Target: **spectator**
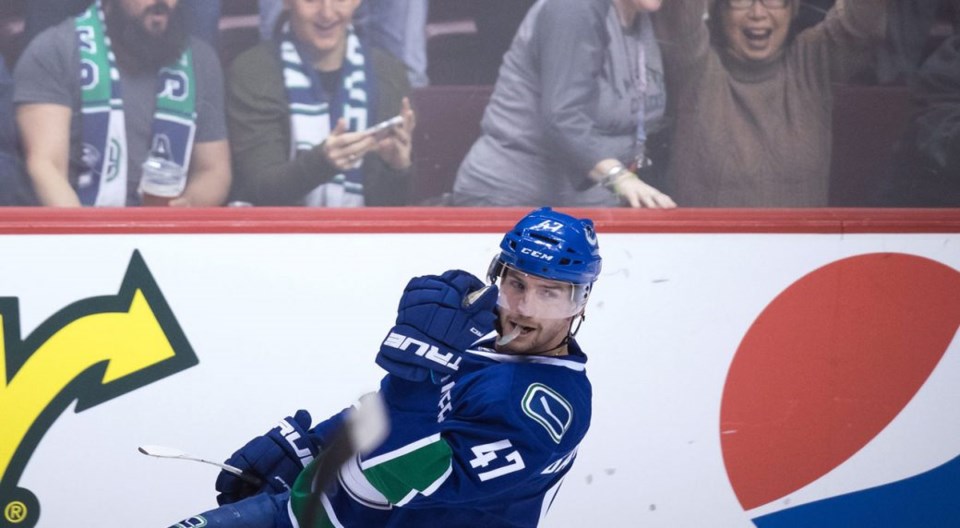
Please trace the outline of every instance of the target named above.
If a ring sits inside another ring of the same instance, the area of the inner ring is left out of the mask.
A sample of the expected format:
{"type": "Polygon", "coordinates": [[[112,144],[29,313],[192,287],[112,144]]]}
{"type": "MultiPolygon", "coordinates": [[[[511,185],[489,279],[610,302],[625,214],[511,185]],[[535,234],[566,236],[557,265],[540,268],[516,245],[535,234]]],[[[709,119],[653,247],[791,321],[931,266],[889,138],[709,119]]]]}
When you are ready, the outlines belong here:
{"type": "Polygon", "coordinates": [[[823,21],[830,8],[834,5],[835,0],[799,0],[799,10],[793,23],[794,29],[798,32],[814,26],[823,21]]]}
{"type": "MultiPolygon", "coordinates": [[[[895,172],[897,179],[882,187],[886,193],[882,205],[917,207],[960,207],[960,32],[947,38],[922,66],[912,85],[918,107],[918,111],[907,128],[895,157],[895,172]]],[[[954,0],[958,15],[960,15],[960,0],[954,0]]]]}
{"type": "Polygon", "coordinates": [[[901,83],[911,79],[925,59],[925,54],[930,51],[928,45],[931,29],[936,21],[938,13],[947,2],[946,0],[902,0],[891,3],[888,27],[888,39],[878,52],[876,81],[883,84],[901,83]]]}
{"type": "MultiPolygon", "coordinates": [[[[428,0],[365,0],[357,10],[354,16],[356,26],[365,30],[368,42],[387,51],[404,62],[408,69],[409,81],[412,87],[421,87],[429,84],[427,73],[426,28],[428,13],[428,0]]],[[[285,3],[281,0],[259,0],[261,39],[265,41],[273,39],[276,27],[285,3]]]]}
{"type": "Polygon", "coordinates": [[[429,84],[427,73],[427,60],[426,27],[428,16],[429,0],[365,0],[360,10],[365,12],[365,17],[360,23],[368,31],[370,43],[388,51],[403,61],[407,66],[411,87],[422,87],[429,84]]]}
{"type": "Polygon", "coordinates": [[[404,205],[409,178],[411,139],[414,115],[405,96],[410,91],[404,64],[381,49],[370,46],[354,30],[351,19],[361,0],[342,0],[335,2],[314,2],[310,0],[284,0],[289,16],[275,41],[263,42],[240,55],[230,68],[228,88],[228,118],[237,180],[235,198],[258,205],[360,206],[365,205],[404,205]],[[401,114],[404,122],[382,140],[363,132],[368,126],[401,114]]]}
{"type": "Polygon", "coordinates": [[[0,57],[0,205],[35,205],[29,183],[23,171],[22,165],[19,157],[12,99],[13,95],[13,81],[6,67],[5,61],[0,57]]]}
{"type": "Polygon", "coordinates": [[[207,44],[186,35],[183,11],[176,0],[99,0],[79,17],[68,19],[38,35],[25,51],[15,70],[15,104],[28,171],[42,205],[71,206],[85,205],[108,206],[136,205],[142,202],[138,190],[144,163],[161,161],[187,177],[182,195],[169,202],[173,206],[212,206],[222,204],[230,188],[229,152],[223,108],[222,75],[216,54],[207,44]]]}
{"type": "Polygon", "coordinates": [[[718,207],[806,207],[827,205],[831,147],[831,84],[846,80],[869,65],[878,42],[882,39],[886,20],[886,0],[841,0],[820,24],[794,37],[790,27],[799,7],[797,0],[689,0],[682,2],[667,2],[655,21],[662,42],[672,107],[676,109],[666,187],[681,206],[718,207]],[[705,25],[703,15],[709,4],[710,16],[705,25]]]}
{"type": "MultiPolygon", "coordinates": [[[[30,42],[34,37],[44,30],[60,22],[65,18],[79,15],[92,4],[92,0],[31,0],[26,3],[24,38],[26,43],[30,42]]],[[[215,48],[218,41],[221,0],[179,0],[186,12],[187,27],[190,34],[203,40],[215,48]]]]}
{"type": "MultiPolygon", "coordinates": [[[[888,21],[888,40],[877,50],[877,66],[870,79],[863,79],[882,84],[893,84],[908,81],[923,61],[927,52],[930,31],[942,6],[948,4],[947,0],[901,0],[892,3],[888,21]]],[[[835,0],[803,0],[795,24],[796,30],[801,31],[822,21],[835,0]]]]}
{"type": "Polygon", "coordinates": [[[258,0],[258,4],[260,20],[260,30],[261,40],[265,41],[269,41],[273,39],[277,24],[284,9],[284,0],[258,0]]]}
{"type": "Polygon", "coordinates": [[[459,169],[454,186],[453,205],[482,206],[554,205],[559,206],[615,206],[624,201],[634,207],[673,207],[672,199],[637,177],[630,165],[647,166],[646,138],[663,126],[665,105],[662,62],[648,13],[660,8],[660,0],[542,0],[530,9],[504,59],[499,77],[481,123],[482,134],[467,155],[459,169]]]}
{"type": "Polygon", "coordinates": [[[222,0],[180,0],[187,17],[187,27],[189,34],[205,41],[216,50],[219,42],[219,24],[221,16],[222,0]]]}

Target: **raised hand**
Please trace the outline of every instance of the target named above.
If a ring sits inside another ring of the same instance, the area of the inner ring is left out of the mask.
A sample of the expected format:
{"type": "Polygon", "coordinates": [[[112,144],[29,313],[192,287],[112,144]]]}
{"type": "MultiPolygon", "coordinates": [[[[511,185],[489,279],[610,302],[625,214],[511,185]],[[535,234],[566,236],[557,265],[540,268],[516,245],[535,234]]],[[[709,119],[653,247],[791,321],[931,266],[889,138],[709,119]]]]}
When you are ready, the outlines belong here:
{"type": "Polygon", "coordinates": [[[450,270],[439,276],[432,275],[414,278],[408,284],[400,300],[396,322],[381,346],[376,362],[390,372],[412,381],[424,381],[433,373],[450,374],[458,369],[461,353],[494,329],[495,313],[498,291],[495,286],[491,286],[470,303],[467,299],[469,294],[484,288],[485,284],[472,275],[462,270],[450,270]]]}

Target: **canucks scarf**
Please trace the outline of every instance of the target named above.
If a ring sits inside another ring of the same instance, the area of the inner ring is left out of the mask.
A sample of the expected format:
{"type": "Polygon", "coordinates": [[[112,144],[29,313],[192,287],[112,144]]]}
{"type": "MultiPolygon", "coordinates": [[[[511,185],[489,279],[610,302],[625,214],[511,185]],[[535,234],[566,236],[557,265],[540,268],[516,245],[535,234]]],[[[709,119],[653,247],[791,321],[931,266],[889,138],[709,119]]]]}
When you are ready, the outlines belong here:
{"type": "MultiPolygon", "coordinates": [[[[80,80],[82,92],[82,143],[84,168],[78,178],[77,189],[81,203],[85,206],[125,206],[127,197],[128,153],[119,73],[105,24],[101,0],[97,0],[89,9],[74,19],[80,55],[80,80]]],[[[177,62],[160,69],[153,122],[150,155],[167,159],[185,168],[189,166],[196,125],[195,85],[191,51],[189,47],[177,62]]]]}
{"type": "MultiPolygon", "coordinates": [[[[369,124],[373,76],[368,75],[364,51],[352,25],[348,29],[345,55],[341,75],[342,82],[337,93],[327,94],[320,83],[318,74],[312,66],[304,64],[288,21],[282,28],[279,51],[283,67],[283,78],[288,100],[291,131],[291,160],[301,151],[309,150],[325,140],[340,117],[345,117],[349,131],[365,130],[369,124]]],[[[362,158],[356,167],[335,176],[331,182],[322,184],[306,195],[304,205],[322,207],[359,207],[364,205],[362,158]]]]}

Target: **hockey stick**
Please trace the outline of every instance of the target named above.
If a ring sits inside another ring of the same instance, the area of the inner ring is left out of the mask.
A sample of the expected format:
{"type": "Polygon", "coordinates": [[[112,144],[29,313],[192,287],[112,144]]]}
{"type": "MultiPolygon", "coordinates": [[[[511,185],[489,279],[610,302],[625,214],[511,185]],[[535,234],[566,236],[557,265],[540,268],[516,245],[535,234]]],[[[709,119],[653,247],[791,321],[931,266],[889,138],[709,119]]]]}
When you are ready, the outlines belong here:
{"type": "MultiPolygon", "coordinates": [[[[383,399],[379,393],[373,392],[360,397],[360,404],[349,412],[343,426],[333,434],[333,439],[324,448],[313,469],[310,489],[313,495],[306,505],[300,527],[311,528],[315,525],[318,513],[323,507],[323,494],[336,480],[341,467],[349,460],[358,454],[367,454],[380,445],[388,434],[390,425],[383,399]]],[[[489,285],[467,294],[463,300],[463,306],[467,308],[494,285],[489,285]]],[[[516,331],[505,340],[508,342],[518,336],[520,331],[516,331]]]]}
{"type": "Polygon", "coordinates": [[[262,487],[263,482],[260,478],[245,472],[237,467],[200,458],[195,457],[175,448],[153,445],[138,446],[138,451],[142,454],[159,458],[170,458],[194,461],[213,465],[237,476],[242,480],[258,488],[262,487]]]}
{"type": "Polygon", "coordinates": [[[333,438],[323,450],[315,465],[311,479],[311,489],[313,495],[306,505],[303,522],[299,526],[309,528],[314,526],[319,511],[322,507],[322,494],[336,481],[339,470],[349,459],[358,454],[367,454],[380,445],[389,433],[389,420],[381,394],[374,392],[362,396],[358,405],[349,412],[342,427],[334,433],[333,438]]]}

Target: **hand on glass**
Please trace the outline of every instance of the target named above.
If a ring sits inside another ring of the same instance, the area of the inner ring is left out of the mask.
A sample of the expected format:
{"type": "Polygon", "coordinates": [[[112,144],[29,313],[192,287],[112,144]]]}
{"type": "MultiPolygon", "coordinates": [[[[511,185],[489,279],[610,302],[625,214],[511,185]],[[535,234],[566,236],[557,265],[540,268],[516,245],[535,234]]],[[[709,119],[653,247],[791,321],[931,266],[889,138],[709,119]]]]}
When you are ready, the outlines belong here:
{"type": "Polygon", "coordinates": [[[616,195],[623,201],[633,208],[675,208],[676,204],[670,197],[644,182],[634,174],[630,172],[625,172],[625,174],[611,184],[611,188],[616,195]]]}

